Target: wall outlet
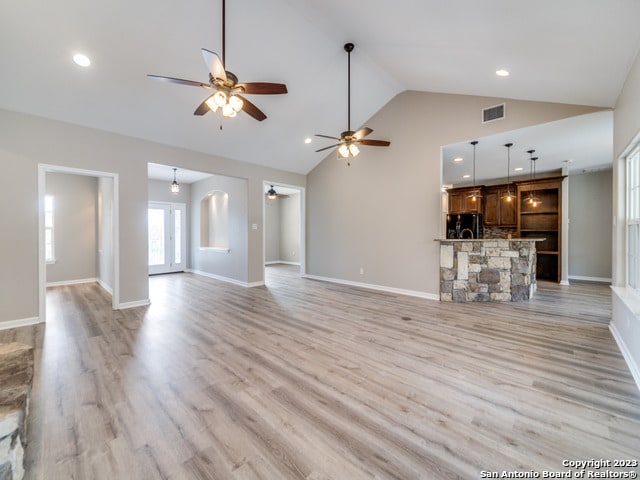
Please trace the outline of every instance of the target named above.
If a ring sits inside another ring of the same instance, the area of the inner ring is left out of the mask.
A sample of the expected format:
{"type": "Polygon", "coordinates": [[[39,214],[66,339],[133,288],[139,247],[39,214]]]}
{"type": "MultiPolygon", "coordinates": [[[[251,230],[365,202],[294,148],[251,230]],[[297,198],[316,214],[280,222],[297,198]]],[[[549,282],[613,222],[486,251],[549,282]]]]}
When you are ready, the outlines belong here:
{"type": "Polygon", "coordinates": [[[360,275],[364,275],[364,268],[362,267],[360,267],[360,275]]]}

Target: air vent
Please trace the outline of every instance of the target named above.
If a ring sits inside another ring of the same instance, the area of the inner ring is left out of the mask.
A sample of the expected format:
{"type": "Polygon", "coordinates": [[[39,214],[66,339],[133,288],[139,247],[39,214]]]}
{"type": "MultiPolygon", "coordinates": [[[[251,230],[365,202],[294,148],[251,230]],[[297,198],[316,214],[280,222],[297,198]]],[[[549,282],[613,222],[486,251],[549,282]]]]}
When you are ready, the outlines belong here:
{"type": "Polygon", "coordinates": [[[482,110],[482,123],[486,123],[505,118],[505,103],[498,105],[486,108],[482,110]]]}

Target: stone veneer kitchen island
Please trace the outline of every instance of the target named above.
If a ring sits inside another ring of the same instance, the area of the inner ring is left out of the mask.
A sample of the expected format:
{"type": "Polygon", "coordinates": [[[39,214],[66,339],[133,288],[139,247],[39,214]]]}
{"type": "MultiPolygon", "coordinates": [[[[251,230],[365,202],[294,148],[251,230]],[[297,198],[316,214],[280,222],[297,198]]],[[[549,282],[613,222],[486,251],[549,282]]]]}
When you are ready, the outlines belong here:
{"type": "Polygon", "coordinates": [[[536,242],[544,240],[540,238],[515,239],[436,239],[440,244],[440,300],[448,302],[516,302],[530,300],[536,289],[536,242]]]}

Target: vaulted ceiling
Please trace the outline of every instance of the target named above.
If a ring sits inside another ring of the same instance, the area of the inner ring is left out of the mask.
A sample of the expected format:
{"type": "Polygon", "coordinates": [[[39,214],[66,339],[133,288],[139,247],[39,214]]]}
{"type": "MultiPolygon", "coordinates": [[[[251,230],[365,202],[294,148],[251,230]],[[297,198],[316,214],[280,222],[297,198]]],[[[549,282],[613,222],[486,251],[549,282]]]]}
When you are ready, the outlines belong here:
{"type": "Polygon", "coordinates": [[[346,55],[342,45],[349,40],[357,45],[352,57],[352,126],[359,126],[402,90],[432,91],[613,107],[640,43],[640,2],[636,0],[542,0],[534,2],[515,0],[397,0],[391,3],[379,0],[227,0],[227,67],[243,81],[286,82],[290,94],[282,96],[253,96],[249,98],[269,116],[260,123],[242,113],[220,125],[219,115],[211,113],[199,118],[191,114],[208,93],[200,88],[154,82],[145,77],[150,73],[203,81],[208,80],[199,49],[221,50],[221,0],[133,0],[63,0],[57,1],[23,0],[0,5],[0,108],[32,114],[294,172],[307,173],[326,156],[313,151],[327,144],[316,140],[306,145],[304,139],[316,133],[337,134],[346,128],[346,55]],[[85,52],[93,62],[89,68],[78,67],[70,60],[75,52],[85,52]],[[504,79],[494,75],[497,69],[506,67],[512,74],[504,79]]]}

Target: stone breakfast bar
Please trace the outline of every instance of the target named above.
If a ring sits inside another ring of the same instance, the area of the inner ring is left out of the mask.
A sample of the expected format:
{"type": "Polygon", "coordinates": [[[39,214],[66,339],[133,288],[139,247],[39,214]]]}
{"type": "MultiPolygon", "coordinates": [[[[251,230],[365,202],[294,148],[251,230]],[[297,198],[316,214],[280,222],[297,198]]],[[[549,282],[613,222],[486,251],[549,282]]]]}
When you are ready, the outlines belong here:
{"type": "Polygon", "coordinates": [[[545,240],[541,238],[519,239],[436,239],[440,244],[440,300],[448,302],[516,302],[529,300],[536,290],[536,242],[545,240]]]}

